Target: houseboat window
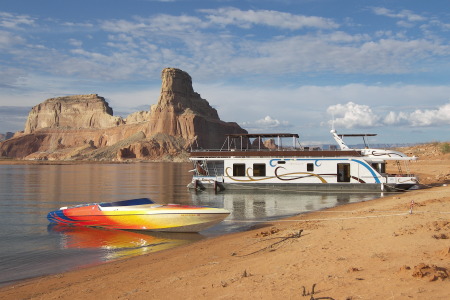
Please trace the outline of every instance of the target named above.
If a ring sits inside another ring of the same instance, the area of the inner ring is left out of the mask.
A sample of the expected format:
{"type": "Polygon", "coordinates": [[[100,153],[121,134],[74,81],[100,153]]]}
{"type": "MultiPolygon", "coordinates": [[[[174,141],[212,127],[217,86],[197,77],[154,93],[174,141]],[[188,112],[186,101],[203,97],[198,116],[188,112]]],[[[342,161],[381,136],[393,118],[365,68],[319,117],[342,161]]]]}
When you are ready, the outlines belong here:
{"type": "Polygon", "coordinates": [[[209,175],[212,176],[223,176],[224,174],[224,162],[222,161],[208,161],[207,166],[207,170],[209,175]]]}
{"type": "Polygon", "coordinates": [[[371,164],[374,169],[378,172],[381,173],[385,173],[386,171],[385,172],[386,164],[384,163],[373,163],[371,164]]]}
{"type": "Polygon", "coordinates": [[[264,164],[253,164],[253,176],[266,176],[266,165],[264,164]]]}
{"type": "Polygon", "coordinates": [[[233,176],[245,176],[245,164],[233,164],[233,176]]]}
{"type": "Polygon", "coordinates": [[[350,182],[350,164],[348,163],[338,163],[337,166],[337,181],[340,182],[350,182]]]}
{"type": "Polygon", "coordinates": [[[307,171],[309,172],[313,172],[314,170],[314,164],[312,163],[308,163],[307,166],[307,171]]]}

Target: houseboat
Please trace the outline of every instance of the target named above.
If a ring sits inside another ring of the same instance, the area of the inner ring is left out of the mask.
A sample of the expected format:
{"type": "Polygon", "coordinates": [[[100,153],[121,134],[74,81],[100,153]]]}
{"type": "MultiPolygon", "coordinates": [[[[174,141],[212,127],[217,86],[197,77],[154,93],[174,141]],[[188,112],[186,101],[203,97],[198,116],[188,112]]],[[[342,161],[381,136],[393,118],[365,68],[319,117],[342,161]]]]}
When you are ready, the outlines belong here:
{"type": "Polygon", "coordinates": [[[417,184],[418,180],[409,170],[409,162],[418,159],[414,157],[409,157],[403,153],[388,149],[375,149],[368,146],[366,138],[377,134],[338,134],[334,129],[330,131],[337,144],[326,150],[319,148],[304,147],[299,144],[299,134],[227,134],[225,142],[221,149],[213,150],[200,149],[191,151],[190,160],[193,164],[193,177],[188,187],[194,189],[202,189],[212,188],[216,191],[231,189],[277,189],[303,191],[313,191],[317,190],[330,191],[402,191],[408,189],[417,184]],[[344,137],[362,137],[365,146],[352,150],[344,141],[344,137]],[[286,140],[290,140],[289,145],[285,146],[286,140]],[[389,163],[389,174],[386,167],[389,163]]]}

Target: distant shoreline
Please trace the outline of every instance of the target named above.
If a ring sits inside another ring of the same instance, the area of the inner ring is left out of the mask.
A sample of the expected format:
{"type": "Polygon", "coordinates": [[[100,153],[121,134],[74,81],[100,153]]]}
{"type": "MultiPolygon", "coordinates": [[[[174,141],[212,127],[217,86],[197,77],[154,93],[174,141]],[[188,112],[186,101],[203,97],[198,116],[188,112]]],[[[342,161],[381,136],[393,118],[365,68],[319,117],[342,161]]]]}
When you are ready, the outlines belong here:
{"type": "Polygon", "coordinates": [[[28,160],[6,159],[0,159],[0,165],[68,165],[91,164],[125,164],[148,163],[157,163],[161,162],[176,163],[184,163],[186,162],[174,161],[151,160],[121,161],[100,161],[78,160],[28,160]]]}

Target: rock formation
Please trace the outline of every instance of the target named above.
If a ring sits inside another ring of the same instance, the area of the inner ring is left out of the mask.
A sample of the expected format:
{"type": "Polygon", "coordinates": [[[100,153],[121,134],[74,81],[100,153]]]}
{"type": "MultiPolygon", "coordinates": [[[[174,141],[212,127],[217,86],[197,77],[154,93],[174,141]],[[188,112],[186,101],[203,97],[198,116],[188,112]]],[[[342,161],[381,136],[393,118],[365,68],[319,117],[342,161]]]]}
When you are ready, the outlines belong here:
{"type": "Polygon", "coordinates": [[[192,80],[189,74],[178,69],[170,68],[165,68],[161,74],[162,84],[161,92],[158,103],[155,107],[152,108],[152,112],[173,112],[180,114],[190,111],[195,113],[195,114],[206,118],[219,120],[218,112],[210,106],[206,100],[201,98],[199,94],[195,92],[192,87],[192,80]]]}
{"type": "Polygon", "coordinates": [[[175,159],[179,157],[186,157],[186,153],[193,142],[199,147],[208,148],[217,148],[221,146],[227,133],[245,133],[247,132],[234,122],[221,121],[216,110],[192,88],[192,79],[185,71],[172,68],[167,68],[162,71],[162,84],[161,93],[157,104],[151,106],[150,111],[136,112],[123,119],[112,115],[113,111],[103,97],[93,94],[61,97],[49,99],[34,107],[29,114],[23,133],[17,133],[10,139],[0,143],[0,156],[24,159],[38,159],[61,160],[67,159],[102,160],[146,159],[175,159]]]}
{"type": "Polygon", "coordinates": [[[191,77],[187,73],[178,69],[168,68],[163,70],[162,75],[162,84],[161,93],[157,105],[151,106],[151,113],[150,132],[155,133],[164,133],[171,136],[178,136],[190,141],[196,140],[196,143],[203,148],[220,148],[225,140],[224,135],[228,133],[241,133],[246,132],[235,123],[228,123],[221,121],[216,110],[210,106],[207,100],[201,98],[199,94],[193,91],[191,77]]]}
{"type": "Polygon", "coordinates": [[[150,111],[137,111],[139,112],[135,112],[127,116],[125,120],[123,121],[127,124],[132,124],[145,122],[149,120],[150,116],[150,111]]]}
{"type": "Polygon", "coordinates": [[[124,123],[121,117],[113,117],[113,111],[103,97],[99,97],[96,93],[89,95],[79,95],[54,98],[49,99],[40,104],[34,106],[28,116],[25,126],[24,134],[32,133],[39,129],[48,128],[73,129],[88,128],[110,128],[124,123]]]}

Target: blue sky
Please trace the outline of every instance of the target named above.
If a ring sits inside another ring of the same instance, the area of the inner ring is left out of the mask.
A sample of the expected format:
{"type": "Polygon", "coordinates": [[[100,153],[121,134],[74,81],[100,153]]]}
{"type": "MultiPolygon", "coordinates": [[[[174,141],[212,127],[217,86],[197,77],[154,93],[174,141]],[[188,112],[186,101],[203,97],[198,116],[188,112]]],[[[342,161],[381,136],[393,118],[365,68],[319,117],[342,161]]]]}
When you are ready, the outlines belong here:
{"type": "Polygon", "coordinates": [[[332,143],[329,132],[332,118],[339,133],[379,133],[372,143],[408,143],[450,140],[450,14],[447,1],[395,0],[291,0],[269,1],[262,0],[216,1],[88,0],[69,1],[53,0],[0,0],[0,132],[23,130],[28,110],[49,98],[67,95],[96,93],[106,98],[116,115],[125,116],[133,111],[146,110],[157,102],[161,85],[160,72],[165,67],[181,68],[192,76],[194,89],[218,111],[222,120],[236,122],[251,132],[282,132],[299,133],[304,143],[332,143]]]}

